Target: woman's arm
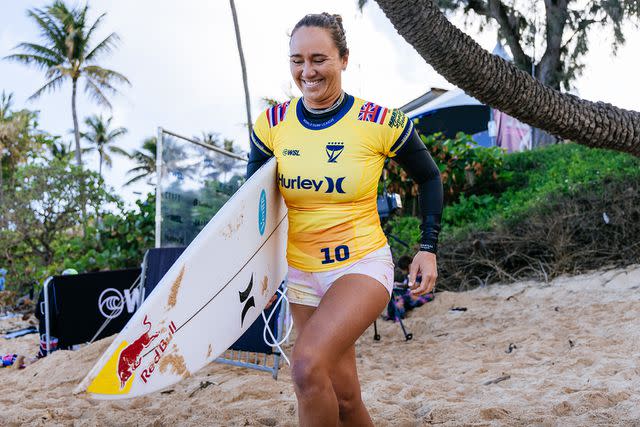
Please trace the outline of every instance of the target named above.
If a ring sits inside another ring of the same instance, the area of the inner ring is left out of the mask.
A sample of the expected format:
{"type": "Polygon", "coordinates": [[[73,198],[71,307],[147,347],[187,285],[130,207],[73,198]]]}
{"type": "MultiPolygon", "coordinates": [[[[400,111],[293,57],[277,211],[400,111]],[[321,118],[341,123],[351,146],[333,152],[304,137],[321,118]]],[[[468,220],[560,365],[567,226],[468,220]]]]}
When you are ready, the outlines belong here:
{"type": "Polygon", "coordinates": [[[249,158],[247,166],[246,179],[250,178],[261,166],[269,160],[272,156],[268,155],[257,147],[252,142],[250,145],[250,151],[249,158]]]}
{"type": "Polygon", "coordinates": [[[410,178],[419,185],[418,196],[422,221],[421,228],[420,250],[437,254],[437,245],[443,206],[443,189],[439,170],[423,142],[414,130],[408,141],[399,149],[394,159],[407,173],[410,178]]]}
{"type": "Polygon", "coordinates": [[[437,277],[437,265],[436,258],[438,238],[443,207],[443,189],[439,170],[423,142],[414,130],[408,141],[399,149],[394,159],[407,172],[408,176],[418,184],[419,188],[418,196],[422,220],[421,225],[420,251],[416,254],[410,267],[409,276],[409,285],[414,295],[420,295],[433,291],[437,277]],[[417,285],[416,280],[419,273],[422,280],[417,285]]]}

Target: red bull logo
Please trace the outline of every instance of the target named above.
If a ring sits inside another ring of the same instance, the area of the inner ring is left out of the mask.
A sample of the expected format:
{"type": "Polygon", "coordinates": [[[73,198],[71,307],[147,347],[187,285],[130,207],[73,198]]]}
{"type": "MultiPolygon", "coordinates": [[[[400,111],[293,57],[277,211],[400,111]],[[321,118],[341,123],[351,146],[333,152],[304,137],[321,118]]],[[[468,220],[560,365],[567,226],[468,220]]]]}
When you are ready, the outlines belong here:
{"type": "Polygon", "coordinates": [[[165,352],[175,333],[177,329],[172,320],[169,325],[169,334],[165,338],[161,339],[160,343],[155,347],[154,351],[154,355],[153,359],[146,369],[143,370],[141,374],[141,379],[146,383],[151,375],[154,371],[156,366],[165,352]]]}
{"type": "Polygon", "coordinates": [[[144,316],[143,324],[148,326],[147,331],[133,342],[122,350],[119,356],[117,367],[117,373],[120,380],[120,389],[124,388],[126,383],[136,369],[140,366],[142,359],[142,353],[145,348],[149,347],[152,342],[159,336],[159,331],[152,335],[148,334],[151,330],[152,324],[147,320],[147,316],[144,316]]]}

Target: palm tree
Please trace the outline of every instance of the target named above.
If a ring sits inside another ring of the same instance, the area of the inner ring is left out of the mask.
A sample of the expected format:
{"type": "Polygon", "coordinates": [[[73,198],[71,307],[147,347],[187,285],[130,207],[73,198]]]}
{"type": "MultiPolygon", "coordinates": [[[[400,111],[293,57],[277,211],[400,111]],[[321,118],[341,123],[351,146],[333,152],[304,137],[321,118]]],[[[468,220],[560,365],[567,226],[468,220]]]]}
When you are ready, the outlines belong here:
{"type": "Polygon", "coordinates": [[[441,12],[434,0],[419,0],[412,2],[400,0],[376,0],[397,30],[435,70],[449,81],[480,101],[535,127],[543,129],[557,136],[592,147],[606,148],[626,152],[640,156],[640,113],[619,108],[603,102],[590,102],[569,94],[563,94],[544,85],[514,65],[484,50],[473,40],[450,23],[441,12]]]}
{"type": "Polygon", "coordinates": [[[71,147],[71,143],[69,142],[60,141],[60,136],[55,136],[51,138],[45,143],[49,149],[49,153],[52,159],[61,161],[65,162],[70,160],[74,153],[71,147]]]}
{"type": "Polygon", "coordinates": [[[237,44],[240,60],[242,73],[243,77],[243,81],[245,96],[245,100],[247,116],[247,124],[249,135],[249,139],[251,138],[252,130],[252,121],[251,114],[250,99],[248,85],[248,80],[246,68],[240,34],[239,26],[234,0],[229,0],[232,13],[237,44]]]}
{"type": "Polygon", "coordinates": [[[44,71],[47,82],[30,97],[32,101],[48,91],[58,90],[67,79],[71,80],[72,86],[71,102],[76,150],[75,151],[77,165],[82,167],[79,126],[77,115],[76,100],[78,81],[84,77],[85,92],[100,105],[111,109],[111,105],[104,92],[117,93],[114,84],[131,84],[125,76],[115,71],[101,67],[95,63],[101,56],[110,52],[114,49],[119,39],[114,32],[91,48],[92,37],[106,14],[100,15],[91,26],[87,23],[88,6],[69,8],[63,1],[57,0],[52,5],[42,9],[31,9],[26,14],[35,21],[40,29],[44,44],[22,42],[15,48],[23,51],[4,58],[35,66],[44,71]]]}
{"type": "Polygon", "coordinates": [[[137,163],[137,166],[129,170],[126,174],[137,174],[137,175],[125,183],[125,186],[130,185],[141,180],[146,179],[148,184],[152,184],[151,181],[155,176],[156,172],[157,138],[156,137],[149,137],[143,141],[142,149],[136,150],[128,156],[137,163]]]}
{"type": "Polygon", "coordinates": [[[121,148],[112,145],[114,141],[127,133],[127,128],[121,127],[111,130],[109,129],[112,120],[112,116],[105,121],[102,116],[94,115],[85,119],[85,124],[89,127],[89,131],[81,134],[82,137],[94,145],[86,151],[97,151],[99,155],[99,175],[101,175],[103,161],[106,166],[111,167],[112,163],[111,157],[109,153],[122,155],[129,158],[129,154],[121,148]]]}

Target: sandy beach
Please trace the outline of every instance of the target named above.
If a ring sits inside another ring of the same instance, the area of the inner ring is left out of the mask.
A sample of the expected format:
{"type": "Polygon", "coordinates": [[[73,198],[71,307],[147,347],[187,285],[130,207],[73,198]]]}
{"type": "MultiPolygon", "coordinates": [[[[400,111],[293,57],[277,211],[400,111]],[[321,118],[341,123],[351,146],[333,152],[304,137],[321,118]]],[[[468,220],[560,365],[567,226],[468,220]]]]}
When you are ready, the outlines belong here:
{"type": "MultiPolygon", "coordinates": [[[[382,340],[375,342],[372,327],[357,342],[358,366],[365,402],[377,426],[453,425],[543,425],[547,426],[640,425],[640,265],[558,279],[549,283],[531,282],[491,286],[462,293],[439,292],[434,301],[411,312],[405,324],[415,339],[406,343],[397,323],[377,321],[382,340]]],[[[284,366],[276,382],[268,374],[214,363],[173,387],[145,397],[120,401],[96,401],[71,393],[113,338],[108,338],[75,351],[59,351],[22,369],[1,368],[0,422],[1,426],[38,425],[200,426],[205,425],[297,425],[296,406],[288,367],[284,366]]],[[[11,340],[0,338],[0,354],[13,353],[34,356],[38,348],[38,337],[34,334],[11,340]]],[[[0,332],[29,325],[19,318],[0,321],[0,332]]]]}

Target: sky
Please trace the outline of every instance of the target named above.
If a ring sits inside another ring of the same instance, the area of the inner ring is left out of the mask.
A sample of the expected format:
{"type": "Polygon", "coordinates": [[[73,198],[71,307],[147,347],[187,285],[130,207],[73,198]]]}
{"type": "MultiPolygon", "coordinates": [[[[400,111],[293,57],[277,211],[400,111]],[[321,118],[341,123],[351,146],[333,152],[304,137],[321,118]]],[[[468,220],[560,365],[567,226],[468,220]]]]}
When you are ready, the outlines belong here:
{"type": "MultiPolygon", "coordinates": [[[[156,134],[159,126],[186,136],[198,136],[205,132],[217,132],[223,138],[233,139],[242,149],[249,150],[242,77],[229,2],[225,0],[92,0],[90,4],[91,23],[101,13],[107,13],[94,44],[115,31],[121,40],[118,48],[99,62],[101,66],[121,72],[131,81],[132,87],[121,87],[121,94],[109,97],[114,108],[109,111],[93,103],[80,91],[78,99],[79,121],[94,113],[113,117],[112,126],[124,126],[130,132],[115,144],[128,151],[140,148],[145,138],[156,134]]],[[[253,121],[265,107],[262,97],[284,100],[289,93],[300,95],[290,77],[288,59],[288,35],[295,24],[305,14],[325,11],[342,14],[350,53],[349,66],[343,76],[343,87],[349,93],[389,107],[400,107],[433,87],[452,88],[398,34],[375,2],[370,1],[361,14],[357,7],[357,0],[326,0],[322,2],[302,0],[235,0],[248,74],[252,117],[253,121]]],[[[585,73],[576,82],[575,94],[588,100],[609,102],[620,107],[640,111],[640,100],[637,79],[640,58],[634,54],[640,46],[640,30],[630,25],[625,25],[626,43],[614,57],[610,46],[611,36],[601,31],[592,34],[589,52],[585,58],[585,73]]],[[[41,128],[72,142],[71,84],[31,102],[26,99],[45,83],[43,72],[17,63],[0,60],[0,91],[14,92],[14,107],[40,111],[39,122],[41,128]]],[[[50,1],[28,0],[0,0],[0,58],[12,54],[16,45],[22,41],[40,42],[36,25],[26,16],[27,9],[45,7],[50,1]]],[[[131,176],[125,173],[135,165],[127,159],[114,157],[114,166],[104,172],[106,183],[129,203],[152,189],[144,184],[122,187],[131,176]]],[[[482,34],[463,26],[461,15],[451,19],[486,49],[492,50],[496,42],[496,31],[491,26],[482,34]]],[[[97,155],[86,155],[85,165],[98,170],[97,155]]]]}

